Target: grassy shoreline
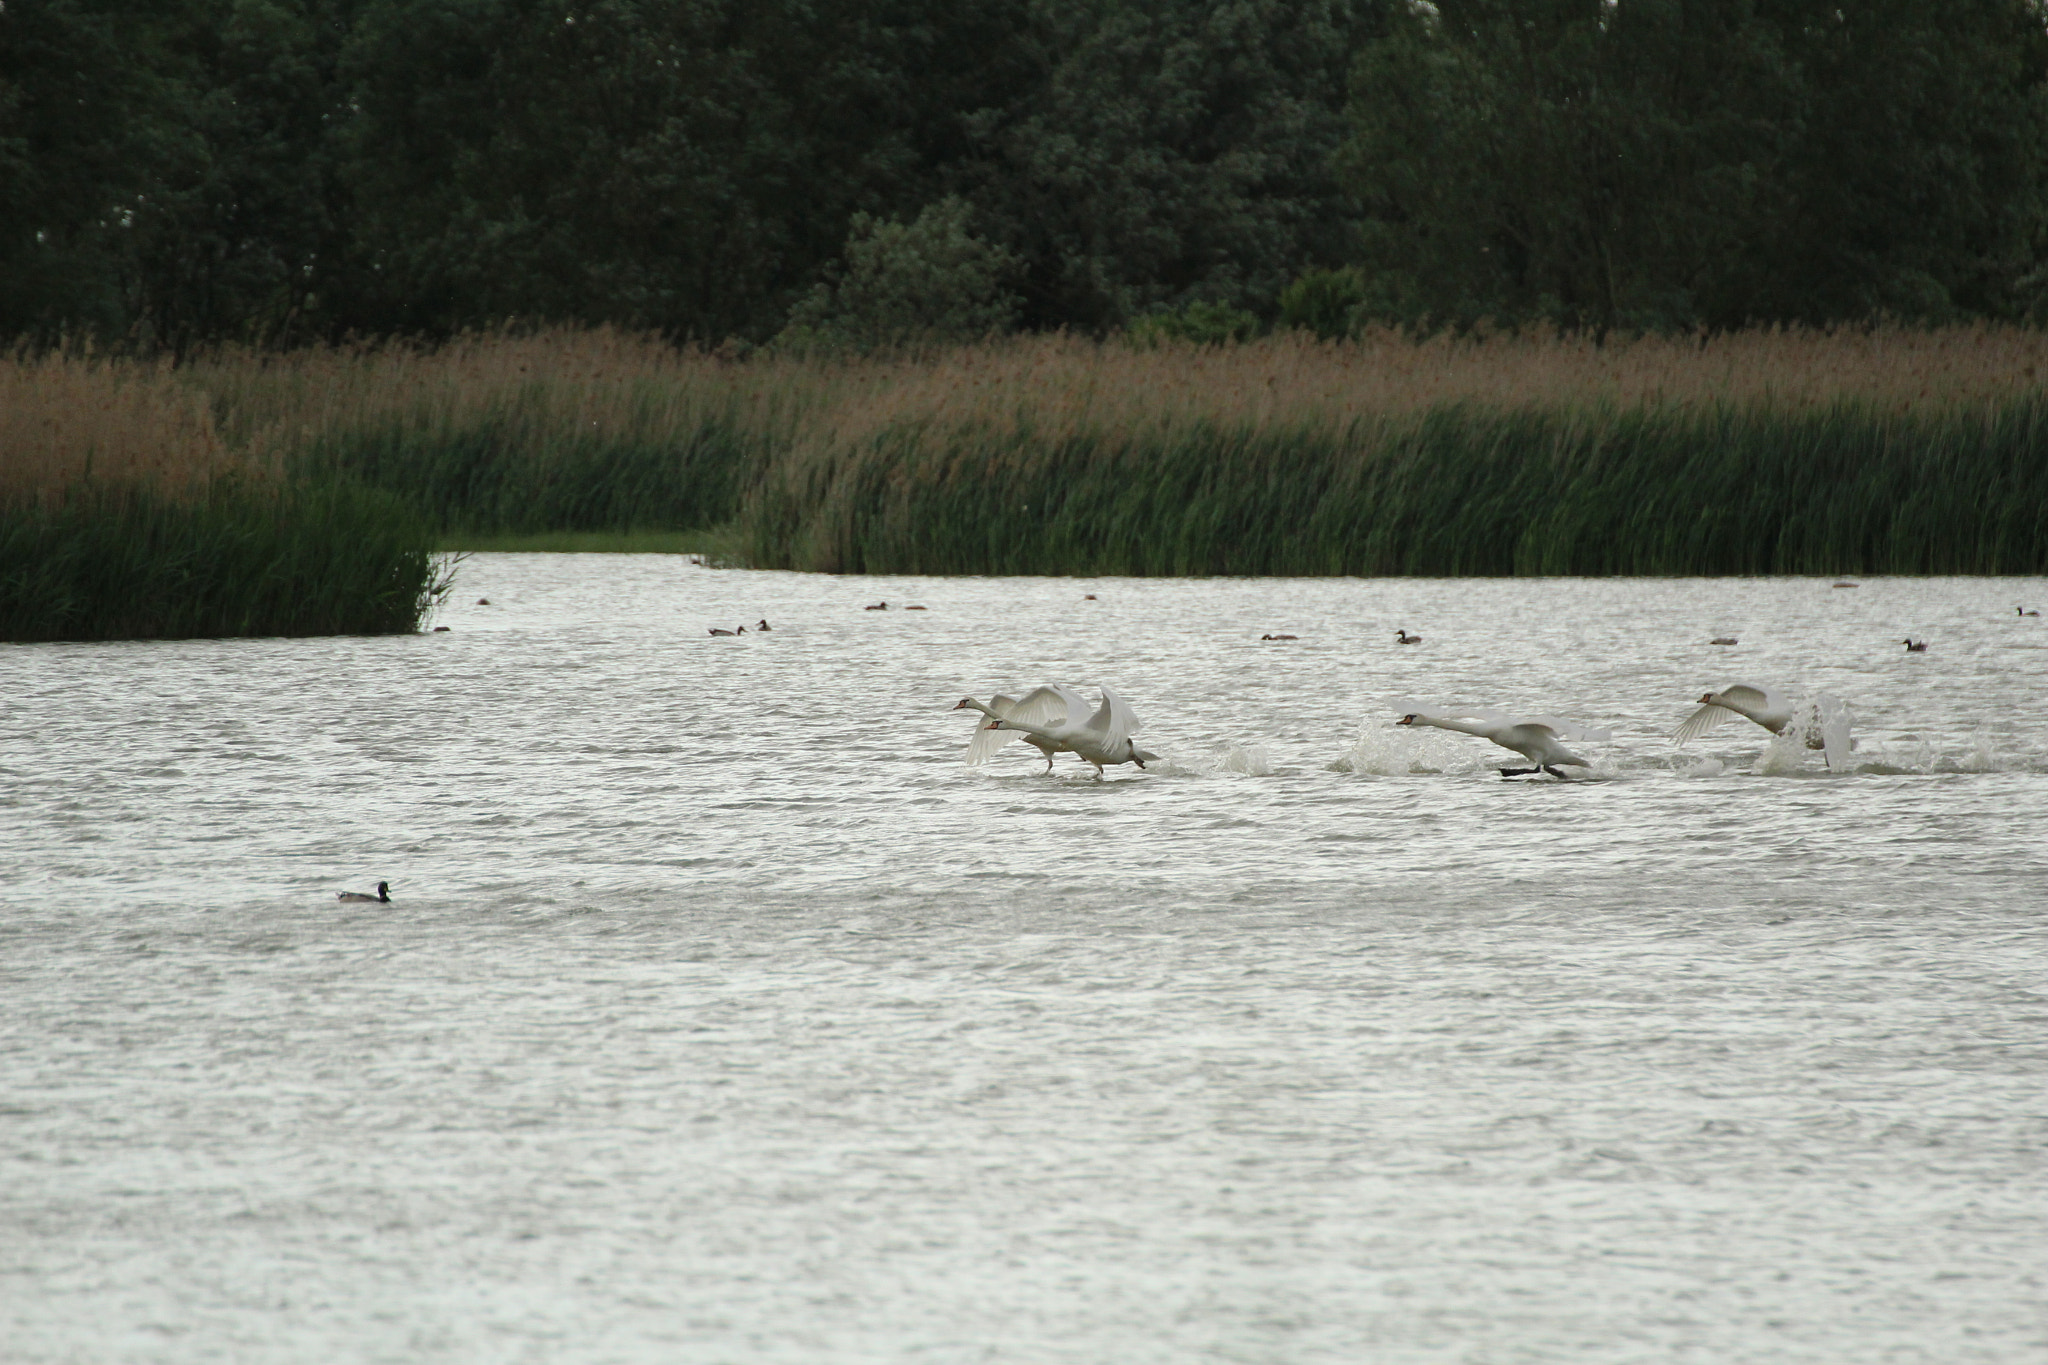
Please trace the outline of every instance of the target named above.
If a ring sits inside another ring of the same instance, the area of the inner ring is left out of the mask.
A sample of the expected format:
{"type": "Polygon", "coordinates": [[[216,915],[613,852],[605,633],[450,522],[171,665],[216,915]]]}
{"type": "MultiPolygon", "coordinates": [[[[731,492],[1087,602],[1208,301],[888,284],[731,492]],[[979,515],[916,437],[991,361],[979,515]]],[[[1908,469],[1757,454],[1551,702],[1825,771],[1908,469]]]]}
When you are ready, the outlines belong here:
{"type": "Polygon", "coordinates": [[[18,642],[401,633],[418,630],[447,585],[447,566],[433,554],[428,522],[402,500],[351,481],[308,482],[224,440],[208,403],[171,369],[61,354],[0,357],[0,640],[18,642]]]}
{"type": "Polygon", "coordinates": [[[446,568],[428,549],[423,523],[383,494],[352,487],[306,490],[230,484],[213,488],[203,497],[176,501],[140,488],[84,488],[50,504],[0,510],[0,641],[27,642],[409,633],[416,631],[449,582],[446,568]]]}
{"type": "Polygon", "coordinates": [[[312,494],[346,488],[383,499],[391,522],[417,521],[417,549],[680,554],[825,573],[1458,574],[2048,573],[2048,333],[1976,326],[1943,331],[1763,332],[1609,343],[1541,335],[1414,339],[1387,333],[1335,345],[1289,336],[1229,347],[1148,347],[1039,336],[899,358],[726,357],[601,330],[462,337],[447,344],[211,354],[178,367],[18,354],[1,364],[0,438],[0,516],[19,518],[90,483],[145,487],[187,504],[229,477],[312,494]]]}

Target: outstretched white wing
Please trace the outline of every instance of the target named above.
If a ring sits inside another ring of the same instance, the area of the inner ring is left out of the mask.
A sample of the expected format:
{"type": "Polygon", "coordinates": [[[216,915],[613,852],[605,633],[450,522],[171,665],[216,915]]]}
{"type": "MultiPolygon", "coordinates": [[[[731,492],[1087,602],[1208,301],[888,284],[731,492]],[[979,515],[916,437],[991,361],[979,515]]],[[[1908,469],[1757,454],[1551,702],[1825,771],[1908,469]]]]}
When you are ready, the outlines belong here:
{"type": "Polygon", "coordinates": [[[1130,735],[1141,727],[1141,723],[1126,702],[1110,688],[1103,686],[1101,690],[1102,703],[1089,718],[1084,728],[1105,753],[1116,754],[1123,752],[1130,735]]]}
{"type": "MultiPolygon", "coordinates": [[[[985,762],[1005,744],[1018,737],[1021,732],[989,729],[988,715],[976,711],[976,722],[965,759],[968,765],[977,765],[985,762]]],[[[988,710],[998,716],[1009,716],[1017,704],[1015,699],[1004,695],[991,697],[988,710]]]]}
{"type": "MultiPolygon", "coordinates": [[[[1086,702],[1065,685],[1054,684],[1037,688],[1018,700],[1001,694],[991,698],[986,714],[1051,731],[1059,731],[1068,727],[1070,718],[1086,714],[1086,702]]],[[[965,760],[970,766],[985,762],[1005,744],[1022,735],[1024,731],[989,729],[989,719],[978,721],[965,760]]]]}
{"type": "Polygon", "coordinates": [[[1755,711],[1765,713],[1776,713],[1789,711],[1789,704],[1784,695],[1769,687],[1746,683],[1734,683],[1720,690],[1716,695],[1739,703],[1755,711]]]}
{"type": "Polygon", "coordinates": [[[1671,737],[1675,744],[1682,745],[1712,730],[1731,717],[1746,716],[1771,729],[1766,720],[1756,718],[1784,715],[1790,710],[1782,695],[1769,688],[1747,683],[1734,683],[1708,694],[1735,704],[1727,707],[1716,702],[1705,703],[1676,727],[1671,737]]]}
{"type": "Polygon", "coordinates": [[[1827,766],[1831,773],[1839,774],[1847,772],[1853,745],[1851,734],[1851,718],[1847,707],[1829,694],[1819,693],[1813,698],[1815,718],[1827,766]]]}
{"type": "Polygon", "coordinates": [[[1062,684],[1051,684],[1036,688],[1017,701],[1005,718],[1055,731],[1072,727],[1087,715],[1088,705],[1073,689],[1062,684]]]}
{"type": "Polygon", "coordinates": [[[1674,744],[1683,745],[1713,729],[1737,713],[1716,704],[1709,703],[1701,706],[1677,726],[1672,733],[1671,737],[1674,744]]]}

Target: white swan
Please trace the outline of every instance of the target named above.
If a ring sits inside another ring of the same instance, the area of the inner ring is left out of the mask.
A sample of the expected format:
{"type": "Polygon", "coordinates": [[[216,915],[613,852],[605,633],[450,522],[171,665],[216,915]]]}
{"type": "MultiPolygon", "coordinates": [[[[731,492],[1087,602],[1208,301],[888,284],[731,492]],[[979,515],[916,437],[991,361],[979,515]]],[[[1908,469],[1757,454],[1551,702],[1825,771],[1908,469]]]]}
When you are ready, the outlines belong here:
{"type": "MultiPolygon", "coordinates": [[[[1038,688],[1019,699],[997,694],[986,705],[971,697],[962,697],[952,709],[974,709],[994,721],[1014,718],[1028,722],[1063,724],[1068,714],[1086,714],[1086,701],[1066,686],[1055,684],[1038,688]]],[[[977,723],[964,761],[971,766],[985,762],[1009,740],[1021,734],[1044,754],[1050,772],[1054,755],[1067,749],[1048,737],[1016,730],[1000,731],[991,726],[977,723]]]]}
{"type": "Polygon", "coordinates": [[[1085,701],[1070,689],[1056,686],[1038,689],[1020,701],[1008,716],[993,719],[985,729],[995,732],[1015,731],[1061,750],[1071,752],[1095,766],[1099,778],[1105,767],[1130,762],[1142,769],[1159,756],[1137,748],[1130,736],[1143,725],[1123,699],[1107,687],[1101,687],[1102,703],[1090,716],[1085,701]],[[1033,704],[1045,692],[1053,698],[1033,704]],[[1060,714],[1051,714],[1056,698],[1060,714]],[[1026,710],[1044,717],[1038,720],[1026,710]]]}
{"type": "Polygon", "coordinates": [[[1611,732],[1548,716],[1518,720],[1495,712],[1468,708],[1452,714],[1433,714],[1419,709],[1399,718],[1399,725],[1423,725],[1475,735],[1522,755],[1538,766],[1534,768],[1501,768],[1502,776],[1515,776],[1544,771],[1564,779],[1556,765],[1591,767],[1591,762],[1567,749],[1562,740],[1597,742],[1611,738],[1611,732]],[[1458,715],[1474,717],[1470,720],[1455,719],[1458,715]]]}
{"type": "Polygon", "coordinates": [[[1780,736],[1789,731],[1809,749],[1822,751],[1827,768],[1836,770],[1839,760],[1845,762],[1853,746],[1847,710],[1831,697],[1821,693],[1800,704],[1773,689],[1756,684],[1736,683],[1700,697],[1701,706],[1672,732],[1673,743],[1681,746],[1716,727],[1731,716],[1742,716],[1780,736]]]}
{"type": "Polygon", "coordinates": [[[388,891],[388,882],[380,881],[377,885],[377,894],[373,896],[365,893],[355,892],[338,893],[337,901],[351,903],[391,903],[388,891]]]}

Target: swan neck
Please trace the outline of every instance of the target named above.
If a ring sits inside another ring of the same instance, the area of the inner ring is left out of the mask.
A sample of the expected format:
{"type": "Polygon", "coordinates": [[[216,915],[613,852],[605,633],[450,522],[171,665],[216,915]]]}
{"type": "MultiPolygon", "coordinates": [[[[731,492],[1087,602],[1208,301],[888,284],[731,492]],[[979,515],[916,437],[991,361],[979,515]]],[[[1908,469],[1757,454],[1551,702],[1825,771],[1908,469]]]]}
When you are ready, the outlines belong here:
{"type": "Polygon", "coordinates": [[[1493,727],[1481,725],[1475,722],[1465,722],[1451,719],[1417,715],[1414,724],[1427,725],[1481,737],[1490,737],[1489,732],[1493,727]]]}

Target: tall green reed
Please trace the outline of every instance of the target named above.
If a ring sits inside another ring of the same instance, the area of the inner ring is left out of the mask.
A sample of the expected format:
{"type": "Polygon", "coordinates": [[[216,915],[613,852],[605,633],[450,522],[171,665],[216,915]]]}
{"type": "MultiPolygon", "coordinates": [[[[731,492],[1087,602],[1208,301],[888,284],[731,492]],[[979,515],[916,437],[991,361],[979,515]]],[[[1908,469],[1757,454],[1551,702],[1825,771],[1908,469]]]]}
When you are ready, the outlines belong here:
{"type": "Polygon", "coordinates": [[[388,494],[346,486],[286,487],[225,479],[195,498],[175,499],[144,487],[77,486],[55,499],[0,507],[0,639],[15,641],[92,640],[401,633],[415,631],[449,582],[446,563],[432,553],[429,529],[416,513],[388,494]]]}
{"type": "Polygon", "coordinates": [[[415,631],[446,578],[432,554],[431,527],[401,500],[355,488],[313,485],[282,476],[273,462],[228,446],[205,397],[169,366],[118,361],[63,351],[0,357],[0,639],[22,641],[415,631]]]}
{"type": "Polygon", "coordinates": [[[826,455],[768,470],[742,523],[752,563],[843,572],[1382,575],[1897,573],[2041,573],[2048,561],[2048,403],[2028,396],[1974,407],[1892,412],[1862,401],[1793,408],[1764,402],[1499,410],[1468,402],[1340,424],[1204,421],[1138,432],[1080,428],[1046,434],[1028,422],[939,424],[915,418],[885,425],[826,455]]]}
{"type": "MultiPolygon", "coordinates": [[[[285,482],[344,483],[399,498],[439,536],[722,530],[755,565],[841,572],[1239,574],[2038,572],[2044,566],[2041,411],[2048,333],[1973,327],[1947,331],[1765,332],[1610,343],[1544,336],[1411,339],[1387,332],[1336,345],[1287,336],[1244,345],[1131,347],[1050,336],[895,358],[724,357],[609,331],[472,336],[439,347],[390,346],[208,356],[169,377],[137,371],[122,381],[138,392],[182,385],[183,416],[244,466],[285,482]]],[[[131,442],[130,468],[177,466],[149,442],[131,442]]]]}

